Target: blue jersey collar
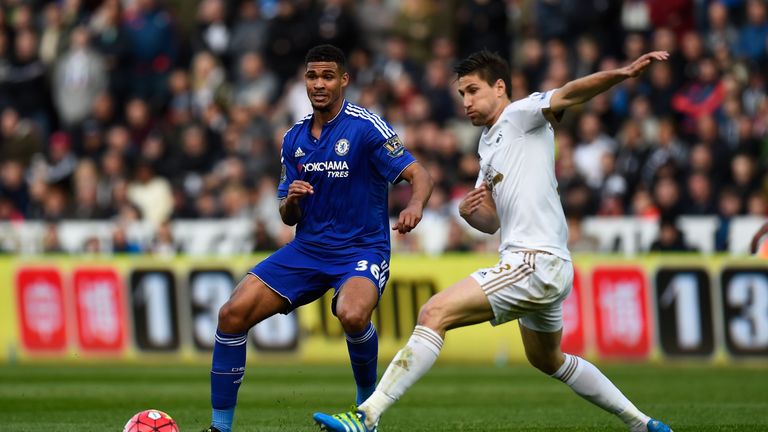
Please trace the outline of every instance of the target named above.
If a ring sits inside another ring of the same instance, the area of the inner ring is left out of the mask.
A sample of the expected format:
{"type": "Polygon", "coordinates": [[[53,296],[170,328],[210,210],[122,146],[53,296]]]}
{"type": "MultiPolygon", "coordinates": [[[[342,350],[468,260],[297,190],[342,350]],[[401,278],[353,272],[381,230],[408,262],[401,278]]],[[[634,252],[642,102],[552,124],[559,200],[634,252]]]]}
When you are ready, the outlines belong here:
{"type": "MultiPolygon", "coordinates": [[[[349,103],[345,98],[339,111],[336,116],[323,125],[323,127],[329,126],[332,125],[342,117],[342,115],[345,111],[345,110],[349,103]]],[[[308,123],[310,123],[310,126],[314,121],[314,112],[312,116],[312,121],[308,123]]]]}

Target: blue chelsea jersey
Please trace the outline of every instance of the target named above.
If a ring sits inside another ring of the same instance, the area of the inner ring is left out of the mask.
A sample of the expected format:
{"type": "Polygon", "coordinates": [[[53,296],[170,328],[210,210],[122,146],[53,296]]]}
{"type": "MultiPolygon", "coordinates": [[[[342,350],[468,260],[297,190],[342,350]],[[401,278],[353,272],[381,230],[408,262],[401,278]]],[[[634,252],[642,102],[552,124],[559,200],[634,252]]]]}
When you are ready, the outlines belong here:
{"type": "Polygon", "coordinates": [[[388,184],[397,182],[402,172],[415,161],[387,122],[369,111],[345,100],[339,114],[324,126],[318,140],[311,135],[312,114],[298,122],[285,134],[281,152],[282,170],[277,198],[287,197],[289,185],[295,180],[304,180],[313,186],[314,194],[305,196],[300,202],[302,217],[297,226],[294,244],[314,249],[339,250],[353,248],[376,248],[390,252],[390,231],[388,215],[388,184]]]}

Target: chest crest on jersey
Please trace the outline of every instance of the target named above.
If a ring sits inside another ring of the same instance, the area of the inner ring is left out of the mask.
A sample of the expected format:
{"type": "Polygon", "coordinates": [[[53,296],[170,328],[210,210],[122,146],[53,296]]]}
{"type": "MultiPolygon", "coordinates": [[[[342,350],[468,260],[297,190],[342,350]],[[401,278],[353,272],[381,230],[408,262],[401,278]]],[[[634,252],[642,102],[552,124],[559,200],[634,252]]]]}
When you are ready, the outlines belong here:
{"type": "Polygon", "coordinates": [[[350,142],[345,138],[341,138],[335,143],[334,147],[335,153],[339,156],[344,156],[349,152],[350,146],[350,142]]]}
{"type": "Polygon", "coordinates": [[[495,193],[495,186],[502,182],[504,178],[503,174],[497,171],[489,164],[486,169],[484,181],[485,180],[492,192],[495,193]]]}

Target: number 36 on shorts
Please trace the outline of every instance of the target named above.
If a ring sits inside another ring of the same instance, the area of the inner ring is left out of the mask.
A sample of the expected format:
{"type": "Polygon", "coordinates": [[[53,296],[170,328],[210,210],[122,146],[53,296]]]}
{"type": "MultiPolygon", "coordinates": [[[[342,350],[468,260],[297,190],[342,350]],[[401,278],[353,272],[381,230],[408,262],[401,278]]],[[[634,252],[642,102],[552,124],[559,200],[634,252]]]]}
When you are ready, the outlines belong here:
{"type": "Polygon", "coordinates": [[[387,279],[387,275],[389,270],[389,266],[388,261],[384,260],[379,264],[369,264],[369,260],[359,260],[354,271],[363,272],[369,271],[375,280],[378,281],[379,288],[382,288],[385,284],[387,279]]]}

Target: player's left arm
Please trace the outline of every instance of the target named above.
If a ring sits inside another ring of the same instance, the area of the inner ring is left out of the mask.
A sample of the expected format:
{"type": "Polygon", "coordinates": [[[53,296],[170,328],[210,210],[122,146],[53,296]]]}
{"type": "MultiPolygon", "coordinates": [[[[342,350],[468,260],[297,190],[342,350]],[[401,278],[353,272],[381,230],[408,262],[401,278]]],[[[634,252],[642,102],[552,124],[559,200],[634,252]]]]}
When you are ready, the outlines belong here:
{"type": "Polygon", "coordinates": [[[552,94],[549,107],[543,110],[545,117],[551,121],[558,118],[564,110],[572,106],[586,102],[595,96],[606,91],[617,84],[627,79],[637,77],[643,72],[655,61],[666,61],[669,57],[669,53],[665,51],[654,51],[645,54],[626,66],[611,70],[598,72],[569,82],[552,94]]]}
{"type": "Polygon", "coordinates": [[[391,229],[403,234],[409,232],[416,227],[422,218],[424,209],[430,197],[433,187],[433,181],[427,170],[419,162],[413,162],[401,173],[400,177],[410,183],[412,187],[412,193],[411,198],[407,206],[400,214],[397,222],[391,229]]]}

